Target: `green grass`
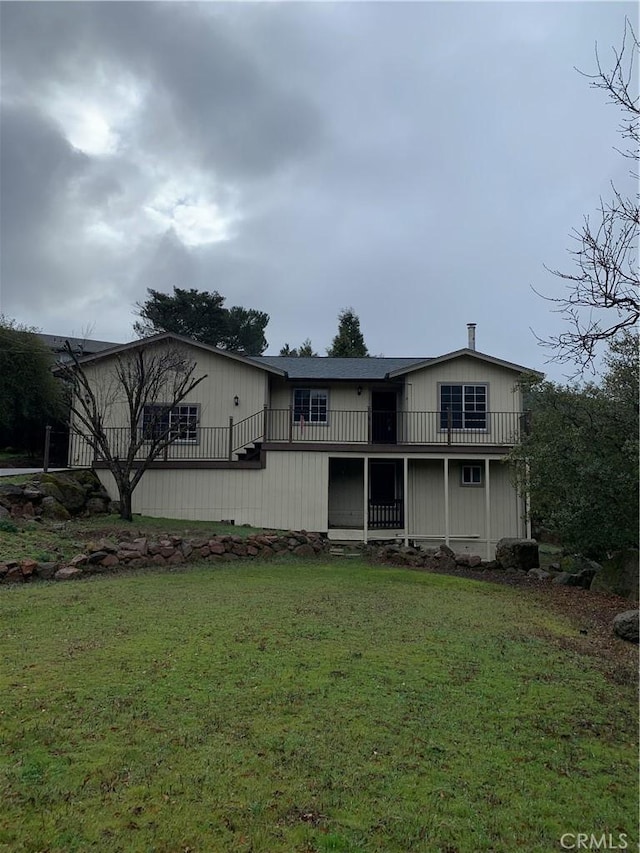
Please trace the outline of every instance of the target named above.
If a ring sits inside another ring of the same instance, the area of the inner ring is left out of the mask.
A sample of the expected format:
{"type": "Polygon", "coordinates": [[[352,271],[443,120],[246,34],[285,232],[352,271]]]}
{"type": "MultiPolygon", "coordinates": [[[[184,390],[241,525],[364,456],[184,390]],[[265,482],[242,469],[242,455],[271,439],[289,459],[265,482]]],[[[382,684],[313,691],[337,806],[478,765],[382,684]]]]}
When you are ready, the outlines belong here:
{"type": "Polygon", "coordinates": [[[170,534],[194,538],[228,534],[245,537],[262,532],[262,530],[246,526],[238,526],[206,521],[177,520],[136,515],[131,523],[123,521],[116,515],[100,515],[87,518],[75,518],[70,521],[61,523],[10,522],[11,530],[5,525],[0,525],[0,559],[21,559],[25,557],[38,558],[39,554],[46,553],[51,561],[71,558],[82,551],[87,541],[98,539],[105,536],[116,540],[120,537],[141,536],[158,539],[170,534]]]}
{"type": "Polygon", "coordinates": [[[0,588],[1,680],[0,851],[170,853],[377,851],[381,853],[462,853],[560,850],[559,837],[566,832],[627,832],[631,849],[636,840],[636,701],[633,687],[609,684],[598,661],[561,648],[560,639],[576,633],[570,624],[518,590],[455,578],[365,565],[357,561],[281,562],[159,572],[149,570],[70,583],[0,588]]]}

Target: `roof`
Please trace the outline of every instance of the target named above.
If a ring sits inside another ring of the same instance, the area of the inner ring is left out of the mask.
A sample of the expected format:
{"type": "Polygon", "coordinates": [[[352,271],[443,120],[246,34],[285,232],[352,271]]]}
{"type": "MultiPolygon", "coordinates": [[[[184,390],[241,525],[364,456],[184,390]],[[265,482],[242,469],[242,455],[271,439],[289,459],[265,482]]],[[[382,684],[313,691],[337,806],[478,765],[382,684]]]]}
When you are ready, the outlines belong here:
{"type": "Polygon", "coordinates": [[[515,372],[520,374],[525,373],[529,373],[541,376],[544,375],[530,368],[511,362],[468,348],[464,348],[433,358],[414,360],[414,363],[404,368],[390,372],[390,378],[404,374],[428,366],[432,366],[464,356],[468,356],[515,372]]]}
{"type": "Polygon", "coordinates": [[[392,358],[370,357],[355,358],[321,357],[258,356],[250,358],[258,364],[263,363],[286,372],[289,379],[300,380],[356,380],[369,381],[386,379],[391,372],[401,372],[406,369],[424,362],[425,358],[392,358]]]}
{"type": "Polygon", "coordinates": [[[327,357],[247,356],[235,353],[179,335],[165,332],[125,344],[116,344],[72,338],[59,338],[48,335],[40,335],[44,342],[54,350],[51,340],[59,343],[60,353],[64,353],[64,344],[67,339],[79,356],[79,363],[90,363],[144,346],[164,341],[172,341],[226,357],[294,381],[382,381],[396,378],[419,369],[436,365],[463,356],[467,356],[520,373],[537,373],[531,369],[467,348],[458,350],[436,357],[406,357],[402,358],[370,357],[346,358],[327,357]]]}
{"type": "Polygon", "coordinates": [[[436,365],[463,356],[468,356],[519,373],[537,373],[529,368],[466,348],[436,357],[392,358],[373,357],[351,358],[273,356],[262,356],[250,357],[254,361],[267,363],[286,372],[288,380],[323,380],[382,381],[396,378],[419,369],[436,365]]]}
{"type": "Polygon", "coordinates": [[[109,344],[108,348],[78,357],[79,364],[91,363],[129,351],[133,351],[151,344],[167,341],[182,344],[217,354],[278,375],[284,375],[284,371],[276,366],[272,366],[250,357],[225,350],[174,333],[165,332],[143,338],[124,344],[109,344]]]}
{"type": "Polygon", "coordinates": [[[37,333],[38,337],[48,348],[57,353],[62,353],[66,351],[67,341],[75,353],[86,355],[92,354],[121,345],[116,343],[69,336],[59,336],[42,333],[37,333]]]}

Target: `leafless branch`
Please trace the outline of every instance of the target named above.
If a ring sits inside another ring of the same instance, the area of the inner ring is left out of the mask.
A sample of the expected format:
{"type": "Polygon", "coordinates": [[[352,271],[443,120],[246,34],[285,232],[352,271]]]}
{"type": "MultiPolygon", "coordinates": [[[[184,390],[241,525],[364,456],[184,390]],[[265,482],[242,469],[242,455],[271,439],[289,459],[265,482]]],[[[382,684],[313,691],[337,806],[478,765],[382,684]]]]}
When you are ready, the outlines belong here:
{"type": "Polygon", "coordinates": [[[114,356],[112,365],[101,365],[99,374],[91,375],[90,365],[85,365],[69,345],[65,348],[70,360],[57,371],[70,386],[71,394],[72,431],[81,436],[98,456],[105,461],[115,480],[120,493],[123,517],[130,517],[130,504],[131,494],[150,465],[164,450],[178,439],[178,435],[169,423],[163,426],[159,422],[145,434],[142,428],[145,409],[152,405],[170,411],[189,395],[206,376],[195,377],[196,365],[183,348],[141,347],[114,356]],[[109,414],[117,407],[124,410],[124,429],[116,431],[105,426],[109,414]],[[118,439],[126,435],[124,444],[118,439]]]}
{"type": "MultiPolygon", "coordinates": [[[[579,247],[570,251],[575,266],[571,272],[545,268],[566,283],[562,295],[555,297],[535,292],[554,305],[553,310],[564,318],[567,329],[557,336],[547,339],[538,338],[539,342],[552,352],[551,360],[561,363],[574,362],[578,367],[578,373],[593,367],[600,343],[610,340],[625,329],[634,329],[640,318],[640,281],[638,271],[638,242],[640,219],[639,199],[626,197],[612,185],[612,199],[606,202],[600,199],[597,222],[592,224],[589,217],[585,217],[584,224],[571,235],[579,247]]],[[[597,74],[582,74],[591,81],[591,87],[607,91],[610,102],[622,109],[625,115],[620,134],[633,145],[621,154],[638,163],[640,100],[635,92],[634,61],[640,45],[631,25],[627,19],[621,50],[614,50],[613,68],[609,71],[603,69],[596,46],[597,74]]]]}

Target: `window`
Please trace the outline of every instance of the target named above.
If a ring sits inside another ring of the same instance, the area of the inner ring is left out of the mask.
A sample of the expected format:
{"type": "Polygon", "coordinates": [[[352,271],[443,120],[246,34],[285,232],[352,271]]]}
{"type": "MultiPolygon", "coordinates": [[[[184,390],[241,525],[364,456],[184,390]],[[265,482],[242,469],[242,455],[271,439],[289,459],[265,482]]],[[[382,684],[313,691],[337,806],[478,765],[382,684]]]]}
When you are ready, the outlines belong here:
{"type": "Polygon", "coordinates": [[[482,470],[482,464],[463,464],[461,470],[461,485],[468,486],[481,486],[483,481],[482,470]]]}
{"type": "Polygon", "coordinates": [[[446,430],[450,424],[453,429],[468,429],[487,430],[487,385],[450,384],[452,385],[440,385],[440,428],[446,430]]]}
{"type": "Polygon", "coordinates": [[[161,438],[168,438],[175,442],[186,443],[197,443],[198,439],[199,405],[179,405],[171,409],[162,405],[154,404],[144,406],[142,427],[143,435],[146,440],[161,438]]]}
{"type": "Polygon", "coordinates": [[[328,398],[328,392],[325,390],[309,389],[295,389],[293,396],[294,422],[299,423],[303,422],[323,424],[327,424],[328,398]]]}

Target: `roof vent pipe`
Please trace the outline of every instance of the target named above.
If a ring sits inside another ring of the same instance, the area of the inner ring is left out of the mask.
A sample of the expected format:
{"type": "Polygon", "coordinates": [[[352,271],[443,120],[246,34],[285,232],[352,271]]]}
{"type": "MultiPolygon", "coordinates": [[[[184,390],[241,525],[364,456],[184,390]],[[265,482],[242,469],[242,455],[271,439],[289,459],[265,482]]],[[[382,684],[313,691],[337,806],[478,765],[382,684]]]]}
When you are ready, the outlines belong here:
{"type": "Polygon", "coordinates": [[[476,332],[475,334],[476,327],[476,323],[467,323],[468,335],[468,348],[475,351],[476,347],[476,332]]]}

